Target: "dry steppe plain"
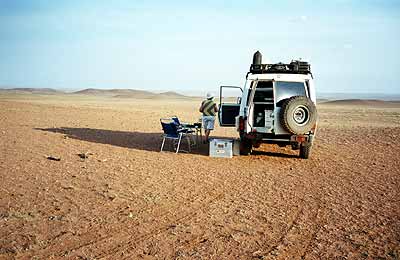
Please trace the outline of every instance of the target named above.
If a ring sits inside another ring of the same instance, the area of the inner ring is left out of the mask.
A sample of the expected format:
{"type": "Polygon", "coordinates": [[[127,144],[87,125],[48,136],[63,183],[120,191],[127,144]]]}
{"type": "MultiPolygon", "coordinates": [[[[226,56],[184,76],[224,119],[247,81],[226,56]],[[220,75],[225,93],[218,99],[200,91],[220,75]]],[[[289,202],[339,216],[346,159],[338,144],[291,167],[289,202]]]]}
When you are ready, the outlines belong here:
{"type": "MultiPolygon", "coordinates": [[[[198,120],[199,99],[124,99],[83,95],[65,95],[0,94],[0,259],[268,259],[400,259],[400,104],[382,102],[368,103],[337,102],[319,104],[319,129],[310,160],[299,159],[296,151],[271,145],[262,146],[249,156],[238,156],[231,159],[211,158],[207,156],[207,145],[202,145],[191,153],[158,152],[162,141],[159,118],[177,114],[183,121],[193,122],[198,120]],[[60,157],[60,161],[48,160],[47,156],[60,157]],[[82,153],[88,156],[84,159],[78,157],[82,153]]],[[[237,137],[235,130],[217,127],[214,136],[237,137]]]]}

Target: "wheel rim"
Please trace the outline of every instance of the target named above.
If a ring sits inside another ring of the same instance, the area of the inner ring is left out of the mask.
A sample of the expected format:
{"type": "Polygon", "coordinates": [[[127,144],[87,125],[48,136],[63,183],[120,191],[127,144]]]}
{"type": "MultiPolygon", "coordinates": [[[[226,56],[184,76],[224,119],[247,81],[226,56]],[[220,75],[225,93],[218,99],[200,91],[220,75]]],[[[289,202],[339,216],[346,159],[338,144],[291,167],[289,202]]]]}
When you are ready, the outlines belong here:
{"type": "Polygon", "coordinates": [[[293,115],[293,119],[296,123],[296,124],[300,125],[304,125],[308,122],[310,117],[309,116],[309,110],[306,106],[300,105],[302,106],[297,106],[294,110],[293,115]]]}

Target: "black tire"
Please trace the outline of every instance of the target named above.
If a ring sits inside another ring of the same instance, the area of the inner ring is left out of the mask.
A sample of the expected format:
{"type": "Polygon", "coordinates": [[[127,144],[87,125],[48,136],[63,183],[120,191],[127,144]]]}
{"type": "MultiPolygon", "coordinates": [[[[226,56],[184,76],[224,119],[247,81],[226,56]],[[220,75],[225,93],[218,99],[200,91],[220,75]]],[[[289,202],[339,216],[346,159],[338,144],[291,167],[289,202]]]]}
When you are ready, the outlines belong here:
{"type": "Polygon", "coordinates": [[[295,96],[288,99],[283,103],[280,116],[280,119],[283,126],[287,131],[293,134],[305,134],[309,132],[315,124],[317,120],[317,112],[315,104],[308,98],[304,96],[295,96]]]}
{"type": "Polygon", "coordinates": [[[312,143],[308,142],[307,142],[300,144],[300,152],[299,154],[300,158],[304,159],[308,159],[310,155],[312,146],[312,143]]]}
{"type": "Polygon", "coordinates": [[[250,154],[252,149],[252,145],[251,141],[246,138],[241,138],[240,145],[240,154],[243,155],[248,155],[250,154]]]}
{"type": "Polygon", "coordinates": [[[300,148],[300,144],[298,143],[292,143],[292,150],[299,150],[300,148]]]}

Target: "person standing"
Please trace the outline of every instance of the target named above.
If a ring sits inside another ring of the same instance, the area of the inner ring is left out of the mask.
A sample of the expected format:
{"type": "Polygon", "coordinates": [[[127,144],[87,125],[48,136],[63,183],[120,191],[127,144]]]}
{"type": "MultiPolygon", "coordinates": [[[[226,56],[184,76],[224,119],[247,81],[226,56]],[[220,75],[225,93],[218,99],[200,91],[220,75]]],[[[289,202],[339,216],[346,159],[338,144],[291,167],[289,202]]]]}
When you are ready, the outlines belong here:
{"type": "Polygon", "coordinates": [[[206,100],[202,101],[199,111],[202,113],[202,117],[203,125],[205,132],[205,138],[203,141],[203,143],[209,142],[209,138],[210,132],[214,129],[215,115],[218,110],[217,105],[214,103],[213,98],[214,100],[214,95],[210,92],[209,91],[206,95],[206,100]]]}

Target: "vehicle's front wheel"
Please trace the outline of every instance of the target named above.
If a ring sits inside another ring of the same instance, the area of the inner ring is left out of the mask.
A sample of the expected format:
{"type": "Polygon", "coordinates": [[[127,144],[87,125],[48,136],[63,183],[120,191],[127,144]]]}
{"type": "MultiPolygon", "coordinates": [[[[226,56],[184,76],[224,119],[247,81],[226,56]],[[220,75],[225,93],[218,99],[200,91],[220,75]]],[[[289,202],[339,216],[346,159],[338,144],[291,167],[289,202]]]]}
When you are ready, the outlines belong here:
{"type": "Polygon", "coordinates": [[[305,142],[300,145],[300,152],[299,154],[300,158],[304,159],[308,159],[310,155],[312,146],[312,143],[310,142],[305,142]]]}
{"type": "Polygon", "coordinates": [[[251,141],[246,138],[241,138],[240,143],[240,154],[243,155],[248,155],[250,154],[252,149],[252,145],[251,141]]]}

